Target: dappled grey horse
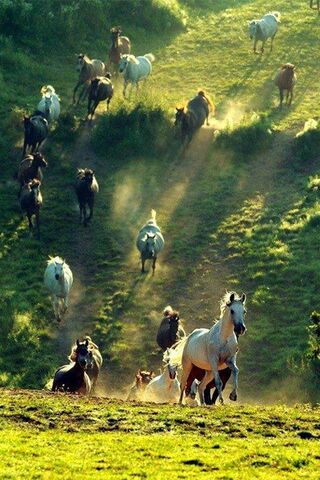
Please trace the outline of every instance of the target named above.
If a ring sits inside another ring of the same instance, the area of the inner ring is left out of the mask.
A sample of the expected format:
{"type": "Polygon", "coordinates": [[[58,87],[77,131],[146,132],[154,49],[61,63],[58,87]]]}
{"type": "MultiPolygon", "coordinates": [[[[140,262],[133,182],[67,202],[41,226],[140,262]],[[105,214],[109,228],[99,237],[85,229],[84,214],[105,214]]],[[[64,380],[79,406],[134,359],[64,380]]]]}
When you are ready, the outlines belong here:
{"type": "Polygon", "coordinates": [[[265,52],[264,51],[264,46],[267,39],[271,37],[271,45],[270,49],[272,52],[274,38],[278,30],[278,25],[280,22],[280,12],[273,12],[265,15],[262,19],[258,20],[252,20],[249,24],[249,33],[250,39],[253,39],[254,41],[253,49],[254,53],[257,53],[256,48],[258,40],[262,42],[261,53],[265,52]]]}
{"type": "Polygon", "coordinates": [[[153,276],[155,271],[157,256],[159,252],[163,249],[164,245],[164,239],[162,235],[161,231],[156,222],[156,211],[152,209],[151,214],[151,218],[140,230],[137,237],[136,241],[136,245],[139,251],[141,256],[141,260],[142,264],[141,271],[143,274],[145,271],[144,266],[147,259],[152,260],[152,264],[153,276]]]}
{"type": "Polygon", "coordinates": [[[123,96],[125,97],[128,84],[130,83],[138,88],[138,85],[141,80],[145,80],[150,74],[152,71],[152,63],[155,59],[154,55],[151,53],[136,57],[131,54],[122,55],[119,64],[119,72],[124,74],[124,83],[123,96]]]}

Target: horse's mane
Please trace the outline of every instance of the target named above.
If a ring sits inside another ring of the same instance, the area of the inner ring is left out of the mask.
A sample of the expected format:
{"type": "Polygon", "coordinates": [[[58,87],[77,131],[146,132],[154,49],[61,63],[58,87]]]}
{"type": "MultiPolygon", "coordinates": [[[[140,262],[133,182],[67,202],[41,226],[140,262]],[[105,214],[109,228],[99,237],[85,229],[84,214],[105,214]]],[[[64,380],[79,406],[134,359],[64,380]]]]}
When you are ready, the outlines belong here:
{"type": "Polygon", "coordinates": [[[50,264],[56,263],[60,264],[64,263],[64,261],[61,257],[57,256],[55,257],[49,256],[49,259],[47,261],[48,266],[50,264]]]}
{"type": "Polygon", "coordinates": [[[139,64],[139,62],[135,56],[131,54],[126,54],[122,56],[125,57],[126,57],[129,62],[129,63],[134,64],[139,64]]]}
{"type": "Polygon", "coordinates": [[[222,317],[228,304],[230,300],[230,297],[233,293],[235,297],[234,300],[236,301],[240,301],[241,299],[237,293],[233,291],[226,291],[225,295],[221,298],[220,303],[220,318],[222,317]]]}
{"type": "MultiPolygon", "coordinates": [[[[87,335],[84,338],[80,343],[84,343],[87,339],[88,343],[88,346],[89,350],[99,350],[99,347],[92,341],[91,337],[87,335]]],[[[68,360],[73,362],[76,361],[76,357],[77,343],[75,342],[72,347],[71,350],[69,357],[68,355],[68,360]]]]}

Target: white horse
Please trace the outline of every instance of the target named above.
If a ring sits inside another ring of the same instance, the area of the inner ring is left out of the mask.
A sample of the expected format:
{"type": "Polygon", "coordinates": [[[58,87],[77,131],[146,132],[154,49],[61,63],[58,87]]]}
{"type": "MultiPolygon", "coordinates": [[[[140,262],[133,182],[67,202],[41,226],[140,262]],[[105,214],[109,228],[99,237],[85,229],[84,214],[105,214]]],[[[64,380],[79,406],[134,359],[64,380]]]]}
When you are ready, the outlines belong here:
{"type": "Polygon", "coordinates": [[[49,257],[48,263],[44,275],[44,284],[51,294],[54,312],[57,321],[61,321],[63,314],[67,311],[70,291],[73,283],[73,275],[70,268],[64,260],[57,256],[58,257],[49,257]]]}
{"type": "Polygon", "coordinates": [[[37,111],[43,113],[44,116],[49,123],[58,119],[60,114],[60,97],[56,94],[55,89],[50,85],[42,86],[41,90],[42,98],[39,103],[37,107],[37,111]]]}
{"type": "Polygon", "coordinates": [[[185,402],[186,405],[189,406],[200,406],[199,389],[200,381],[196,379],[192,382],[190,389],[190,391],[188,395],[186,395],[185,402]]]}
{"type": "Polygon", "coordinates": [[[164,239],[162,235],[160,227],[156,224],[156,211],[152,209],[151,212],[151,217],[148,221],[140,230],[137,237],[136,241],[136,245],[140,253],[141,257],[142,266],[141,271],[143,274],[145,271],[144,266],[147,259],[152,260],[152,264],[153,276],[155,271],[157,256],[159,252],[163,249],[164,245],[164,239]]]}
{"type": "Polygon", "coordinates": [[[136,57],[134,55],[130,54],[121,55],[119,66],[119,72],[124,74],[124,84],[123,95],[125,98],[128,83],[135,84],[138,89],[138,82],[145,79],[149,76],[152,71],[152,63],[155,59],[154,55],[151,53],[136,57]]]}
{"type": "Polygon", "coordinates": [[[221,313],[220,320],[212,326],[210,330],[203,328],[194,330],[188,337],[177,343],[171,355],[171,361],[182,365],[183,371],[181,381],[181,386],[180,403],[182,403],[185,387],[193,365],[207,371],[199,386],[199,394],[201,403],[204,404],[204,391],[208,383],[214,379],[216,387],[218,391],[220,403],[223,403],[222,390],[222,382],[218,371],[227,367],[227,366],[232,370],[234,378],[233,390],[230,395],[230,399],[234,401],[237,399],[238,379],[238,368],[236,364],[236,357],[238,349],[238,345],[237,336],[244,334],[246,329],[244,322],[246,296],[243,293],[240,298],[235,292],[228,292],[223,298],[221,302],[221,313]]]}
{"type": "Polygon", "coordinates": [[[280,22],[280,12],[273,12],[265,15],[262,19],[258,20],[252,20],[249,24],[249,33],[250,39],[254,39],[253,51],[257,54],[256,50],[257,42],[260,41],[262,42],[261,52],[264,53],[264,46],[267,39],[271,37],[271,46],[270,50],[272,51],[273,41],[278,29],[278,25],[280,22]]]}
{"type": "Polygon", "coordinates": [[[167,349],[163,356],[163,361],[165,364],[162,374],[152,379],[146,387],[143,399],[146,401],[157,403],[178,403],[180,394],[180,386],[179,382],[177,378],[177,370],[178,366],[171,363],[170,358],[170,349],[167,349]]]}

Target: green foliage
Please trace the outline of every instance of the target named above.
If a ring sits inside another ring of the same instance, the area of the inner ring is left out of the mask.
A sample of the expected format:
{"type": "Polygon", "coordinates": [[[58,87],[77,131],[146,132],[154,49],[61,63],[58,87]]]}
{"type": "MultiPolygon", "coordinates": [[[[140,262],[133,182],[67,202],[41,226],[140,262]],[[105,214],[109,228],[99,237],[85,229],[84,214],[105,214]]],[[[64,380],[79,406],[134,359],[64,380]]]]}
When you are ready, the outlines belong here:
{"type": "Polygon", "coordinates": [[[296,136],[293,143],[292,151],[295,161],[304,163],[312,161],[319,155],[320,147],[320,123],[314,128],[306,129],[296,136]]]}
{"type": "Polygon", "coordinates": [[[319,376],[320,372],[320,313],[314,311],[309,318],[311,322],[308,328],[309,340],[309,346],[307,356],[310,360],[315,371],[319,376]]]}
{"type": "Polygon", "coordinates": [[[220,133],[219,134],[216,139],[216,143],[219,147],[233,150],[236,155],[240,154],[245,155],[251,154],[264,149],[271,145],[272,137],[272,124],[270,118],[265,115],[258,115],[254,114],[251,118],[243,120],[239,125],[233,128],[227,128],[220,133]]]}
{"type": "Polygon", "coordinates": [[[113,110],[101,116],[95,129],[93,136],[93,145],[100,154],[116,157],[117,156],[126,158],[128,156],[132,157],[145,155],[149,156],[160,155],[164,153],[173,142],[173,136],[172,121],[169,117],[169,115],[161,101],[153,96],[145,96],[144,98],[131,102],[119,103],[116,110],[113,110]]]}
{"type": "Polygon", "coordinates": [[[58,120],[57,125],[54,131],[55,138],[57,142],[71,143],[75,140],[79,133],[79,129],[81,121],[79,117],[70,112],[63,112],[60,116],[58,120]]]}

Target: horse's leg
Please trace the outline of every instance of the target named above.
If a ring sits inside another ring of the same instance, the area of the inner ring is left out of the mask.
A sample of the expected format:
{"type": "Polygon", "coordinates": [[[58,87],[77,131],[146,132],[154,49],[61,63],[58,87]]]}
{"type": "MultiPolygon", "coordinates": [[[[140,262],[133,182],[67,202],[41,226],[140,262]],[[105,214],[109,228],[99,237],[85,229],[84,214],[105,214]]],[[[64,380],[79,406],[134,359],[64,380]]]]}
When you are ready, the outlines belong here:
{"type": "Polygon", "coordinates": [[[27,212],[27,216],[29,224],[29,230],[30,234],[31,234],[33,227],[32,219],[32,215],[28,210],[27,212]]]}
{"type": "MultiPolygon", "coordinates": [[[[232,369],[228,368],[223,369],[225,370],[219,371],[219,373],[222,383],[222,392],[225,388],[226,384],[228,381],[231,375],[231,370],[232,369]]],[[[216,401],[218,397],[218,393],[217,388],[215,388],[211,400],[211,404],[215,404],[216,401]]]]}
{"type": "Polygon", "coordinates": [[[263,40],[262,43],[261,49],[261,53],[265,52],[264,51],[265,40],[263,40]]]}
{"type": "Polygon", "coordinates": [[[182,405],[184,393],[188,378],[192,369],[192,363],[189,359],[183,358],[182,361],[182,369],[183,367],[182,375],[180,383],[180,393],[179,404],[182,405]]]}
{"type": "Polygon", "coordinates": [[[271,45],[270,50],[272,53],[273,47],[273,43],[276,33],[271,37],[271,45]]]}
{"type": "Polygon", "coordinates": [[[27,141],[25,137],[24,142],[22,156],[23,159],[26,153],[27,145],[27,141]]]}
{"type": "Polygon", "coordinates": [[[289,105],[290,107],[293,99],[293,88],[291,88],[290,91],[290,96],[289,105]]]}
{"type": "Polygon", "coordinates": [[[74,105],[76,101],[75,96],[76,93],[78,89],[82,84],[83,83],[79,80],[76,85],[73,92],[73,103],[74,105]]]}
{"type": "Polygon", "coordinates": [[[88,203],[89,209],[89,216],[87,220],[88,223],[91,219],[92,219],[93,215],[94,199],[93,199],[88,203]]]}
{"type": "Polygon", "coordinates": [[[52,301],[53,305],[54,314],[57,321],[60,322],[61,318],[60,320],[59,307],[59,301],[58,297],[54,296],[52,301]]]}
{"type": "Polygon", "coordinates": [[[256,54],[257,53],[256,49],[257,45],[257,39],[255,39],[254,42],[253,48],[253,52],[256,54]]]}
{"type": "Polygon", "coordinates": [[[35,214],[36,222],[37,235],[37,239],[40,240],[40,217],[39,212],[38,210],[35,214]]]}
{"type": "Polygon", "coordinates": [[[77,103],[78,106],[79,104],[82,99],[85,100],[85,98],[88,93],[88,88],[86,83],[84,83],[84,85],[79,96],[77,103]]]}
{"type": "Polygon", "coordinates": [[[83,207],[83,223],[86,228],[87,225],[87,217],[86,204],[84,204],[83,207]]]}
{"type": "Polygon", "coordinates": [[[145,263],[145,257],[144,259],[141,255],[141,261],[142,265],[141,269],[141,273],[145,273],[145,267],[144,269],[145,263]]]}
{"type": "Polygon", "coordinates": [[[156,255],[153,259],[152,268],[152,274],[154,277],[156,266],[156,262],[157,258],[156,255]]]}
{"type": "Polygon", "coordinates": [[[198,389],[201,405],[205,405],[206,404],[205,400],[205,396],[204,393],[207,386],[213,379],[213,372],[211,371],[206,371],[204,378],[202,380],[199,385],[198,389]]]}
{"type": "Polygon", "coordinates": [[[230,400],[235,401],[237,400],[238,380],[238,374],[239,370],[236,364],[236,356],[232,357],[226,362],[228,366],[231,370],[233,374],[233,389],[229,396],[230,400]]]}
{"type": "Polygon", "coordinates": [[[107,111],[109,111],[109,105],[112,97],[108,97],[107,102],[107,111]]]}
{"type": "Polygon", "coordinates": [[[283,101],[284,97],[283,90],[279,88],[280,102],[280,108],[282,108],[283,101]]]}
{"type": "Polygon", "coordinates": [[[126,91],[128,83],[125,79],[124,83],[123,94],[124,97],[126,97],[126,91]]]}

